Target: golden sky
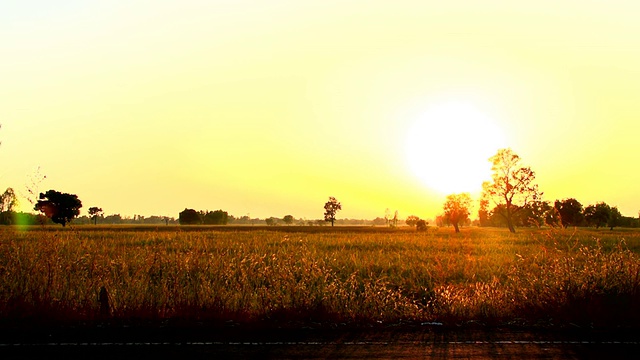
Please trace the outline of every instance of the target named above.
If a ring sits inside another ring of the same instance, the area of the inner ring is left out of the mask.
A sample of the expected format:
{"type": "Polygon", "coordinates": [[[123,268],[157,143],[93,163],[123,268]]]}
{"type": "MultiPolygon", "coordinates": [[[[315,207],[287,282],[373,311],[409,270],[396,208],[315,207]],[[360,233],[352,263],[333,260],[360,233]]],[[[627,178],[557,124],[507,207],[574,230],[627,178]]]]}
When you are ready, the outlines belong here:
{"type": "Polygon", "coordinates": [[[334,196],[344,205],[337,218],[373,218],[398,209],[401,218],[411,214],[429,218],[440,212],[447,192],[476,191],[488,174],[488,158],[500,147],[510,146],[535,172],[546,201],[574,197],[584,205],[605,201],[627,216],[637,216],[640,209],[640,20],[639,1],[201,1],[6,1],[0,2],[0,188],[12,187],[22,194],[36,168],[48,178],[40,184],[39,191],[51,189],[77,194],[84,204],[83,215],[90,206],[101,206],[107,214],[175,215],[186,207],[201,210],[223,209],[234,215],[321,218],[327,197],[334,196]]]}

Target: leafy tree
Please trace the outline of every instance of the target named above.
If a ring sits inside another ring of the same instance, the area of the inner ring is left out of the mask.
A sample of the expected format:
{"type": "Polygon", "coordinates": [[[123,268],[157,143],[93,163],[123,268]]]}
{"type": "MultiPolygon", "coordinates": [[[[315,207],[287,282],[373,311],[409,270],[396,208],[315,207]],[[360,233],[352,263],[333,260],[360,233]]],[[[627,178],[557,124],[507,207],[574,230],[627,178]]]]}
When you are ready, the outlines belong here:
{"type": "Polygon", "coordinates": [[[290,225],[294,222],[294,217],[291,215],[285,215],[282,219],[285,224],[290,225]]]}
{"type": "Polygon", "coordinates": [[[615,226],[619,226],[621,221],[623,217],[617,208],[618,207],[611,207],[610,216],[610,217],[607,224],[610,228],[612,231],[615,226]]]}
{"type": "Polygon", "coordinates": [[[488,206],[489,206],[489,202],[487,198],[483,198],[479,201],[479,205],[478,216],[479,226],[484,227],[489,226],[489,218],[490,214],[488,206]]]}
{"type": "Polygon", "coordinates": [[[554,206],[560,217],[560,221],[563,227],[574,226],[578,226],[582,223],[583,219],[583,208],[580,202],[573,198],[569,198],[561,201],[556,199],[554,206]]]}
{"type": "Polygon", "coordinates": [[[611,208],[607,203],[601,202],[595,205],[589,205],[584,209],[583,214],[585,220],[588,226],[594,226],[598,228],[602,226],[606,226],[608,224],[611,214],[611,208]]]}
{"type": "Polygon", "coordinates": [[[229,216],[227,212],[222,210],[215,210],[217,211],[208,212],[203,216],[203,220],[204,224],[217,225],[227,225],[229,216]]]}
{"type": "Polygon", "coordinates": [[[6,191],[2,194],[0,194],[0,212],[12,212],[14,208],[18,205],[18,202],[17,197],[14,190],[10,187],[6,189],[6,191]]]}
{"type": "Polygon", "coordinates": [[[7,188],[5,192],[0,195],[0,224],[11,225],[14,221],[17,213],[14,213],[14,209],[18,204],[17,196],[12,188],[7,188]]]}
{"type": "Polygon", "coordinates": [[[417,222],[421,219],[419,217],[414,215],[410,215],[405,219],[405,223],[409,226],[411,227],[416,226],[417,222]]]}
{"type": "Polygon", "coordinates": [[[97,225],[97,220],[100,215],[102,215],[103,211],[101,208],[97,207],[90,207],[88,211],[88,212],[90,216],[93,220],[94,221],[94,225],[97,225]]]}
{"type": "Polygon", "coordinates": [[[111,215],[105,216],[103,220],[103,223],[110,224],[119,224],[123,223],[123,219],[120,214],[113,214],[111,215]]]}
{"type": "Polygon", "coordinates": [[[520,226],[534,226],[538,227],[543,226],[546,222],[546,218],[549,212],[551,212],[553,209],[548,201],[539,201],[533,201],[525,205],[521,211],[519,218],[520,222],[520,226]]]}
{"type": "Polygon", "coordinates": [[[247,215],[244,215],[237,219],[236,220],[237,223],[242,224],[247,224],[251,222],[251,218],[247,215]]]}
{"type": "MultiPolygon", "coordinates": [[[[527,227],[534,226],[539,227],[549,223],[553,224],[553,221],[549,222],[548,218],[555,213],[555,210],[547,201],[533,201],[517,209],[512,216],[512,224],[516,227],[527,227]]],[[[507,226],[506,218],[502,214],[506,212],[504,204],[498,204],[493,210],[488,213],[487,221],[490,226],[507,226]]]]}
{"type": "Polygon", "coordinates": [[[341,204],[337,201],[335,197],[329,197],[329,200],[324,206],[325,211],[324,216],[324,220],[326,221],[330,221],[333,227],[336,219],[335,218],[337,211],[341,210],[341,204]]]}
{"type": "Polygon", "coordinates": [[[435,219],[436,226],[440,227],[449,226],[450,224],[448,217],[447,217],[443,214],[439,215],[437,215],[435,219]]]}
{"type": "Polygon", "coordinates": [[[39,198],[34,208],[34,209],[43,213],[54,222],[57,223],[62,224],[63,227],[73,219],[79,215],[82,204],[76,195],[73,194],[63,193],[53,190],[49,190],[45,193],[40,193],[39,198]]]}
{"type": "Polygon", "coordinates": [[[463,222],[469,218],[470,211],[469,210],[471,203],[471,199],[469,193],[462,193],[460,194],[454,194],[448,195],[443,207],[444,215],[453,226],[456,233],[460,232],[459,228],[459,224],[463,222]]]}
{"type": "Polygon", "coordinates": [[[268,226],[277,226],[278,222],[279,219],[274,217],[268,217],[270,218],[266,218],[265,221],[268,226]]]}
{"type": "Polygon", "coordinates": [[[489,159],[492,163],[492,181],[483,183],[483,198],[492,200],[497,205],[504,205],[503,210],[499,213],[505,219],[510,232],[515,233],[515,229],[513,219],[515,214],[532,201],[536,201],[543,195],[538,191],[538,186],[534,184],[535,174],[529,167],[524,167],[520,166],[520,157],[511,150],[512,149],[500,149],[494,156],[489,159]]]}
{"type": "Polygon", "coordinates": [[[202,224],[202,220],[200,215],[197,211],[193,209],[189,209],[185,208],[182,212],[179,213],[179,221],[180,225],[189,225],[202,224]]]}
{"type": "MultiPolygon", "coordinates": [[[[500,204],[495,206],[492,210],[488,212],[487,217],[487,226],[507,227],[507,223],[506,218],[502,215],[505,211],[505,204],[500,204]]],[[[518,223],[515,214],[512,221],[515,227],[518,223]]]]}

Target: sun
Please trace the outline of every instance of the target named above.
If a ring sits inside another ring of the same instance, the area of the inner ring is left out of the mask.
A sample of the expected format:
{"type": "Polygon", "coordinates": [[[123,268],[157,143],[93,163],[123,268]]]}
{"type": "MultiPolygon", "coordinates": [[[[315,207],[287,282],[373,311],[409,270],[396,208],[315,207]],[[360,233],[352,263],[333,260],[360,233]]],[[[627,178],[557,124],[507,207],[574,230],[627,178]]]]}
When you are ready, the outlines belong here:
{"type": "Polygon", "coordinates": [[[407,164],[413,174],[417,177],[428,187],[442,194],[447,194],[465,192],[475,193],[481,190],[482,182],[490,179],[491,173],[491,165],[487,159],[492,156],[501,148],[506,147],[504,135],[502,131],[490,117],[469,103],[461,102],[448,102],[436,105],[427,109],[410,127],[406,137],[405,148],[407,164]]]}

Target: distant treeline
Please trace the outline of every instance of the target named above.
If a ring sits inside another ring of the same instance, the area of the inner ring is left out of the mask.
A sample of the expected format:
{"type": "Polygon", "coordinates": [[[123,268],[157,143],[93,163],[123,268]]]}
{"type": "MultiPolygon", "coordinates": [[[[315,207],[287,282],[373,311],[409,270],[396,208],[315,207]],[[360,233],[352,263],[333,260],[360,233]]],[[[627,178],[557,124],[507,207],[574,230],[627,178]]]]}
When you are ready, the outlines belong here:
{"type": "MultiPolygon", "coordinates": [[[[252,218],[248,215],[237,217],[228,214],[228,212],[223,210],[205,211],[185,208],[180,214],[179,212],[178,223],[182,225],[225,225],[229,224],[240,225],[260,225],[277,226],[281,225],[292,226],[325,226],[329,223],[323,219],[313,219],[295,218],[291,215],[286,215],[281,218],[276,217],[260,218],[252,218]]],[[[371,225],[383,225],[387,224],[387,220],[379,218],[373,220],[355,219],[337,219],[334,224],[343,226],[354,225],[358,225],[362,226],[371,225]]]]}
{"type": "MultiPolygon", "coordinates": [[[[557,200],[553,203],[546,201],[535,201],[521,207],[517,207],[512,219],[514,226],[521,227],[541,226],[562,227],[607,227],[611,229],[618,227],[636,228],[640,227],[640,219],[635,217],[623,216],[617,208],[602,202],[584,207],[576,198],[567,198],[562,200],[557,200]]],[[[483,226],[503,227],[507,226],[503,205],[498,205],[489,211],[487,202],[481,202],[478,219],[473,222],[474,225],[483,226]]],[[[447,224],[445,219],[439,217],[437,221],[447,224]]]]}
{"type": "Polygon", "coordinates": [[[22,212],[8,211],[2,211],[0,214],[0,225],[31,225],[50,224],[54,224],[49,218],[41,214],[35,214],[22,212]]]}
{"type": "MultiPolygon", "coordinates": [[[[134,217],[123,217],[119,214],[114,214],[105,216],[98,216],[97,224],[102,224],[172,224],[174,225],[179,224],[175,218],[163,216],[151,216],[147,217],[140,215],[134,215],[134,217]]],[[[0,225],[53,225],[54,223],[51,219],[41,214],[36,214],[21,212],[5,211],[0,213],[0,225]]],[[[72,224],[77,225],[85,225],[94,223],[94,219],[86,215],[73,219],[72,224]]]]}
{"type": "MultiPolygon", "coordinates": [[[[161,216],[150,216],[146,217],[141,215],[135,215],[132,217],[127,216],[123,217],[119,214],[111,214],[113,215],[102,216],[98,216],[97,220],[97,224],[157,224],[174,225],[178,224],[177,220],[173,217],[161,216]]],[[[73,224],[94,224],[94,218],[84,215],[73,220],[73,224]]]]}
{"type": "MultiPolygon", "coordinates": [[[[197,211],[198,216],[198,220],[191,224],[218,224],[249,225],[292,226],[324,226],[331,225],[322,219],[316,219],[294,218],[289,215],[279,218],[275,217],[263,218],[244,216],[237,217],[230,215],[225,211],[217,210],[219,212],[226,214],[226,222],[221,218],[217,218],[216,211],[210,212],[197,211]]],[[[98,215],[96,224],[109,225],[176,225],[180,224],[180,220],[173,217],[161,216],[156,215],[152,216],[134,215],[133,217],[116,214],[109,215],[98,215]]],[[[42,214],[38,214],[10,211],[0,212],[0,225],[54,225],[55,223],[50,219],[42,214]]],[[[377,218],[373,220],[361,219],[337,219],[334,225],[343,226],[364,226],[387,225],[388,221],[382,218],[377,218]]],[[[84,215],[72,220],[71,225],[90,225],[94,224],[94,218],[86,215],[84,215]]]]}
{"type": "MultiPolygon", "coordinates": [[[[640,228],[640,219],[621,215],[617,210],[603,203],[588,206],[584,208],[574,199],[566,199],[553,204],[543,203],[531,205],[514,215],[514,225],[518,227],[545,226],[576,226],[640,228]]],[[[315,219],[295,218],[290,215],[286,215],[281,218],[275,217],[263,218],[244,216],[236,217],[223,210],[209,211],[196,211],[192,209],[185,209],[177,218],[165,216],[150,216],[134,215],[133,217],[116,214],[98,216],[96,223],[106,225],[176,225],[180,224],[225,225],[229,224],[240,225],[297,226],[326,226],[330,224],[323,219],[315,219]]],[[[0,216],[0,225],[54,225],[50,218],[40,214],[10,211],[1,211],[0,216]]],[[[479,218],[473,221],[468,219],[459,225],[465,226],[506,227],[506,221],[497,207],[490,211],[480,212],[479,218]]],[[[390,226],[389,219],[378,217],[372,220],[364,219],[337,219],[334,225],[343,226],[390,226]]],[[[85,215],[72,220],[72,225],[92,225],[95,218],[85,215]]],[[[449,226],[446,216],[441,215],[436,217],[433,225],[440,226],[449,226]]]]}

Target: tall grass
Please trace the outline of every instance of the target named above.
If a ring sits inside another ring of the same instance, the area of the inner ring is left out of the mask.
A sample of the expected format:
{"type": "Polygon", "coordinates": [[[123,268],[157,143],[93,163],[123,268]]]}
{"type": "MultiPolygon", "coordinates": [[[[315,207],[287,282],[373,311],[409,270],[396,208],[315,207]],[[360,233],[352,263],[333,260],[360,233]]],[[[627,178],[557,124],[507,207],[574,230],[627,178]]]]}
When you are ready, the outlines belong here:
{"type": "Polygon", "coordinates": [[[164,231],[114,228],[86,231],[80,227],[75,230],[56,230],[33,228],[25,231],[9,228],[0,229],[0,319],[6,321],[70,322],[101,320],[118,321],[143,321],[166,320],[193,322],[233,322],[284,326],[352,324],[358,325],[437,321],[452,325],[473,322],[492,324],[608,326],[638,326],[640,322],[640,258],[640,233],[632,232],[534,230],[513,234],[497,229],[466,229],[459,235],[443,229],[426,232],[321,231],[285,232],[262,230],[217,231],[204,229],[199,231],[164,231]],[[100,312],[99,291],[107,288],[110,308],[108,315],[100,312]]]}

